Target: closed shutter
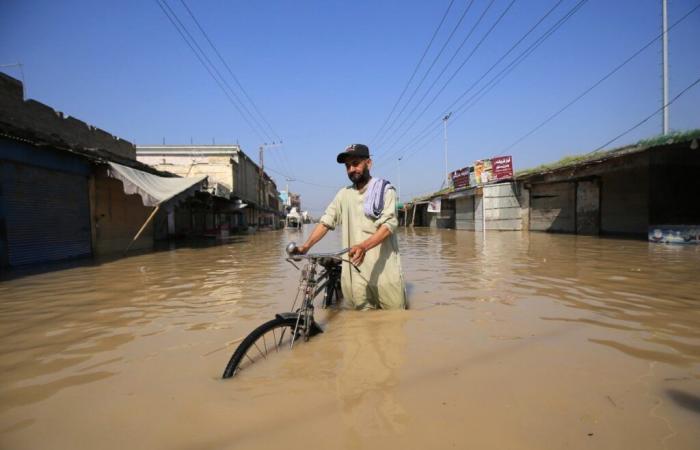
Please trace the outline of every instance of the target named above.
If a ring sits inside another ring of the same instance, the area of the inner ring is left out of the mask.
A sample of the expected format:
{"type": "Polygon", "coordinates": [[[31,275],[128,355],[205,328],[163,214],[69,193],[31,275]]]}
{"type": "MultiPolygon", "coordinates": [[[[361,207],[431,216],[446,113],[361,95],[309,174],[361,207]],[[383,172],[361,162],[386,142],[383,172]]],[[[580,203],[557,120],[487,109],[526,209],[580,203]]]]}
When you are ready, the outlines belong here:
{"type": "Polygon", "coordinates": [[[475,230],[474,217],[474,196],[460,197],[456,199],[456,217],[455,228],[465,230],[475,230]]]}
{"type": "Polygon", "coordinates": [[[53,261],[91,255],[91,235],[90,228],[88,182],[84,175],[79,175],[14,163],[3,162],[0,167],[7,237],[8,258],[10,266],[18,266],[35,263],[53,261]]]}
{"type": "Polygon", "coordinates": [[[532,186],[530,193],[530,230],[557,232],[567,232],[571,233],[575,232],[575,183],[569,182],[562,182],[560,183],[541,184],[532,186]]]}

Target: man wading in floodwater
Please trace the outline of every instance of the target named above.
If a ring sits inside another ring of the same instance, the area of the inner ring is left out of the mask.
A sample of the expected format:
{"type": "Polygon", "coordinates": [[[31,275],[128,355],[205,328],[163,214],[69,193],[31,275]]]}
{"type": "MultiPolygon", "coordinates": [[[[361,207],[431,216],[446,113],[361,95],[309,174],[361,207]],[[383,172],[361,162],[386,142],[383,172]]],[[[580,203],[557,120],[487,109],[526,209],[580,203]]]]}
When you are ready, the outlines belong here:
{"type": "Polygon", "coordinates": [[[388,181],[370,177],[371,162],[368,146],[353,143],[337,156],[337,162],[345,165],[347,174],[353,185],[340,189],[306,242],[296,250],[304,255],[314,245],[338,225],[342,225],[342,242],[344,247],[350,247],[349,255],[353,263],[360,267],[361,273],[350,269],[348,263],[343,263],[341,282],[343,295],[349,305],[357,309],[406,309],[406,299],[397,239],[395,234],[398,224],[396,213],[396,192],[388,181]]]}

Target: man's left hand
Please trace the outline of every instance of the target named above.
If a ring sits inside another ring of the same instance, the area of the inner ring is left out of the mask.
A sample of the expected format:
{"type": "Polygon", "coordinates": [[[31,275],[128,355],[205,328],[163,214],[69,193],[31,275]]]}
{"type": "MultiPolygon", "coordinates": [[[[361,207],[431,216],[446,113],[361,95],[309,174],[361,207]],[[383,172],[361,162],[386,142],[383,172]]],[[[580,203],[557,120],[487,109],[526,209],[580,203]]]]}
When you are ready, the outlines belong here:
{"type": "Polygon", "coordinates": [[[351,261],[354,265],[359,266],[363,262],[366,251],[363,247],[357,245],[350,248],[349,253],[348,253],[351,259],[351,261]]]}

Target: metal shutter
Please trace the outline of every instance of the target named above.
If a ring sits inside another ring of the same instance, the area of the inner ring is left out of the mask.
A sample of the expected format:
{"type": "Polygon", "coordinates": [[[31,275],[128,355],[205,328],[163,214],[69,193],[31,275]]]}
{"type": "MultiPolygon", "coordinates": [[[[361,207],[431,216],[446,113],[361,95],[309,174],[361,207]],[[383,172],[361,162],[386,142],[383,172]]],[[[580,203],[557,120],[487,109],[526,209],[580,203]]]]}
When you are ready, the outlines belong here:
{"type": "Polygon", "coordinates": [[[10,162],[4,162],[0,165],[2,189],[7,235],[8,258],[10,266],[17,266],[91,255],[91,238],[89,212],[89,198],[87,177],[10,162]]]}

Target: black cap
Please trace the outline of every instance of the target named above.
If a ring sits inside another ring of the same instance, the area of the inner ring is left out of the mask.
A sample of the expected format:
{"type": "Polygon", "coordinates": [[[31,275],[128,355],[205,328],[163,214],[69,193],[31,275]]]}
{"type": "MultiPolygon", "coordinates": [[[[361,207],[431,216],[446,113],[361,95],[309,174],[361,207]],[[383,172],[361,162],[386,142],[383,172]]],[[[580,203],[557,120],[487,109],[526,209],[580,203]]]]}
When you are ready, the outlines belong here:
{"type": "Polygon", "coordinates": [[[355,156],[363,158],[370,158],[369,149],[366,145],[362,144],[351,144],[342,152],[337,156],[337,162],[342,164],[347,157],[351,156],[355,156]]]}

